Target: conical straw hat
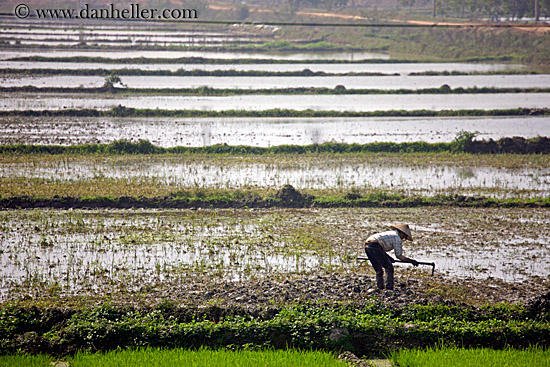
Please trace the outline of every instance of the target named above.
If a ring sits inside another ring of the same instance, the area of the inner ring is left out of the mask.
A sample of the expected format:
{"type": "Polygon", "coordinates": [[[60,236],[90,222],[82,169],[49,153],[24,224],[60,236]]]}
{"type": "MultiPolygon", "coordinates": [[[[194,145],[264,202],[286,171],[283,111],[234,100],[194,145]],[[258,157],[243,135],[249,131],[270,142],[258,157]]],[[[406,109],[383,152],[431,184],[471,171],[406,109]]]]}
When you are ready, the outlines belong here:
{"type": "Polygon", "coordinates": [[[407,239],[408,239],[411,241],[413,240],[409,226],[406,224],[395,224],[397,225],[392,225],[391,228],[399,231],[405,234],[407,239]]]}

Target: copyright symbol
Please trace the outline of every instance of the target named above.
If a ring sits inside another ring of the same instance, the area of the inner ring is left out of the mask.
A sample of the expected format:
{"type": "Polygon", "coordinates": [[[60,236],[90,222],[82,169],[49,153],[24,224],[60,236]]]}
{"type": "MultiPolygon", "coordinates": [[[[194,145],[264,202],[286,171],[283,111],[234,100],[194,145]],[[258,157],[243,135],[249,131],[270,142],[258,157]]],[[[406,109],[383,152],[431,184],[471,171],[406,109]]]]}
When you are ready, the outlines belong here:
{"type": "Polygon", "coordinates": [[[20,4],[16,6],[14,12],[16,17],[20,19],[24,19],[28,17],[30,13],[30,11],[29,7],[25,4],[20,4]]]}

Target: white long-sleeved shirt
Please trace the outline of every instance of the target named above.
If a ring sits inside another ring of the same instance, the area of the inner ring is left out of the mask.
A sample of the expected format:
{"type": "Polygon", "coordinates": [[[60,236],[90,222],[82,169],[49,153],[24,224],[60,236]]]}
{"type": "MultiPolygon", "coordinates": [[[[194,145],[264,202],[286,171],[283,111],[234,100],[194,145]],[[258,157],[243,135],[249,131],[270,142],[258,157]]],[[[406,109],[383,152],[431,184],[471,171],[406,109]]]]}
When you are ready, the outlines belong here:
{"type": "Polygon", "coordinates": [[[394,253],[397,258],[401,258],[403,255],[403,251],[402,240],[399,236],[397,230],[393,230],[374,234],[367,238],[366,242],[378,242],[382,247],[385,252],[388,252],[394,249],[394,253]]]}

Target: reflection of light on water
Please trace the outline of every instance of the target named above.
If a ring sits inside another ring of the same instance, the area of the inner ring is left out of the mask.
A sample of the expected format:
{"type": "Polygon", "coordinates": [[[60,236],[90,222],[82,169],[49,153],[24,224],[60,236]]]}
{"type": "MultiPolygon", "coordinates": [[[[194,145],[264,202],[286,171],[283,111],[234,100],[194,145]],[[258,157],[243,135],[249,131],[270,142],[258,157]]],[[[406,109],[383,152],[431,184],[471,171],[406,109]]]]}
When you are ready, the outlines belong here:
{"type": "MultiPolygon", "coordinates": [[[[498,139],[502,137],[519,136],[530,138],[538,136],[550,136],[550,117],[504,117],[488,118],[314,118],[208,118],[207,122],[211,125],[210,144],[246,145],[266,147],[285,144],[300,145],[311,144],[312,139],[308,132],[314,132],[318,143],[333,142],[365,144],[375,142],[391,141],[396,143],[423,141],[432,143],[452,141],[460,130],[479,131],[482,139],[498,139]]],[[[170,118],[78,118],[56,118],[54,123],[46,125],[36,118],[5,119],[7,123],[0,125],[0,142],[4,144],[22,143],[31,144],[60,144],[109,143],[118,139],[137,141],[144,138],[161,147],[185,146],[204,146],[201,126],[207,119],[170,118]]],[[[532,177],[544,180],[544,176],[532,177]]]]}
{"type": "Polygon", "coordinates": [[[309,136],[312,144],[317,144],[322,143],[321,132],[322,131],[318,128],[311,128],[305,131],[306,136],[309,136]]]}
{"type": "Polygon", "coordinates": [[[212,135],[212,128],[210,123],[201,121],[200,125],[201,129],[201,133],[200,134],[202,138],[203,146],[209,146],[211,145],[212,135]]]}
{"type": "Polygon", "coordinates": [[[187,109],[218,111],[237,110],[258,111],[274,109],[288,109],[300,111],[317,108],[324,111],[348,111],[367,112],[397,110],[404,110],[408,111],[429,109],[438,110],[485,109],[550,108],[550,93],[538,93],[488,94],[417,94],[403,95],[377,94],[347,95],[345,99],[338,95],[270,95],[268,99],[262,95],[214,96],[125,96],[100,97],[96,96],[83,98],[61,96],[48,96],[39,100],[18,96],[3,100],[0,109],[5,110],[35,110],[48,109],[57,110],[65,108],[91,108],[103,110],[121,106],[128,108],[147,109],[156,109],[160,106],[167,110],[181,110],[183,106],[188,105],[187,109]]]}
{"type": "Polygon", "coordinates": [[[434,246],[427,255],[420,251],[410,250],[410,256],[422,262],[426,258],[436,263],[436,271],[451,276],[462,278],[484,279],[491,277],[510,282],[516,282],[525,280],[532,276],[538,276],[550,273],[550,265],[544,260],[549,249],[541,248],[535,248],[525,249],[525,247],[518,248],[500,247],[496,248],[490,247],[473,249],[453,247],[452,251],[441,250],[434,246]]]}

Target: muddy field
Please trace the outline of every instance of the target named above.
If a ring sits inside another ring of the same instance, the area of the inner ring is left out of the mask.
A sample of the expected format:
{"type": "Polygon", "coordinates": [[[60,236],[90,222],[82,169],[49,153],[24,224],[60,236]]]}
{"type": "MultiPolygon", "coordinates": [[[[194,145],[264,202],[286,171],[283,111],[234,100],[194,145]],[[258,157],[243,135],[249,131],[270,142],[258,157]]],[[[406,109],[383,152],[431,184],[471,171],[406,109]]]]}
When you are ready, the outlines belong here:
{"type": "Polygon", "coordinates": [[[374,274],[370,266],[356,260],[357,255],[363,255],[362,243],[371,233],[387,229],[391,223],[410,222],[416,240],[405,245],[406,254],[420,261],[436,261],[436,274],[431,278],[431,268],[397,264],[398,298],[416,297],[463,299],[475,295],[472,300],[526,301],[548,287],[549,264],[547,260],[550,217],[545,209],[502,209],[418,208],[414,209],[192,210],[109,210],[105,211],[13,210],[1,212],[1,278],[2,300],[90,297],[91,302],[107,295],[122,300],[129,294],[147,293],[144,298],[166,297],[195,302],[222,299],[234,302],[267,303],[271,300],[290,301],[299,299],[360,300],[374,293],[374,274]],[[449,286],[449,293],[442,293],[449,286]]]}

